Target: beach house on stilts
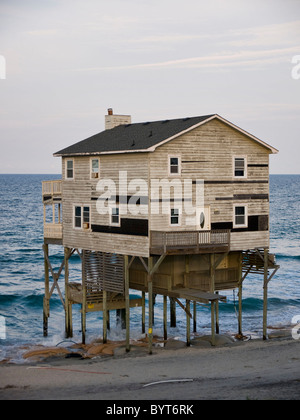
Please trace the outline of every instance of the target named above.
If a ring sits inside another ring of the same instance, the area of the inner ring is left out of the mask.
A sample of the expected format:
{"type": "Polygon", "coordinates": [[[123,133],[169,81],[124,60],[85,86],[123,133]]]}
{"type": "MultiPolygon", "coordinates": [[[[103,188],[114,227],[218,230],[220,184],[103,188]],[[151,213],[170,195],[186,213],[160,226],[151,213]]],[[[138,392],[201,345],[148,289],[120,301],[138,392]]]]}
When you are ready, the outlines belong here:
{"type": "Polygon", "coordinates": [[[186,313],[187,346],[190,342],[191,319],[196,329],[196,304],[200,302],[211,305],[211,326],[212,344],[219,331],[219,302],[227,300],[222,294],[223,290],[239,289],[239,333],[242,334],[242,285],[247,275],[254,272],[262,275],[264,292],[263,334],[266,339],[267,301],[267,284],[278,269],[273,255],[269,255],[269,155],[279,151],[252,135],[217,114],[151,122],[132,123],[129,115],[115,115],[110,108],[105,118],[105,131],[70,146],[53,154],[62,158],[62,180],[43,182],[43,201],[46,215],[47,205],[54,212],[51,220],[44,219],[45,292],[44,305],[44,335],[48,331],[49,301],[54,289],[58,290],[66,315],[66,335],[72,336],[72,304],[81,304],[82,322],[82,340],[85,341],[86,312],[103,310],[103,340],[107,341],[107,321],[110,310],[125,311],[126,351],[130,350],[130,307],[142,306],[142,328],[145,333],[145,294],[148,293],[148,337],[150,354],[152,346],[153,296],[162,294],[164,303],[164,337],[167,338],[167,306],[169,297],[171,313],[171,323],[175,321],[175,304],[179,305],[186,313]],[[69,282],[69,257],[77,251],[82,261],[82,283],[69,282]],[[64,259],[58,271],[54,272],[48,253],[50,244],[61,244],[64,248],[64,259]],[[130,289],[141,291],[141,299],[130,299],[130,289]],[[59,280],[63,273],[65,282],[64,294],[59,280]]]}

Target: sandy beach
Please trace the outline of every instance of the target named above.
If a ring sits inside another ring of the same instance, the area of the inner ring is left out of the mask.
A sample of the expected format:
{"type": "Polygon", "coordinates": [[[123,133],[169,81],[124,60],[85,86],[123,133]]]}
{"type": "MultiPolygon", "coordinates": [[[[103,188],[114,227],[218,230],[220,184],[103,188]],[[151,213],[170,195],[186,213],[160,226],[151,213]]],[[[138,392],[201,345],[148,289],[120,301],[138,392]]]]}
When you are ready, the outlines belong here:
{"type": "Polygon", "coordinates": [[[37,362],[28,361],[23,364],[4,363],[0,365],[0,400],[20,399],[77,400],[100,400],[104,401],[119,400],[131,400],[136,401],[149,400],[158,401],[167,400],[175,402],[185,400],[276,400],[294,400],[300,398],[300,368],[299,341],[288,337],[263,341],[259,339],[246,342],[227,343],[216,347],[197,345],[187,348],[176,342],[166,348],[156,347],[150,356],[146,347],[133,346],[131,352],[126,354],[123,347],[119,347],[113,356],[104,355],[91,359],[66,358],[62,355],[37,362]]]}

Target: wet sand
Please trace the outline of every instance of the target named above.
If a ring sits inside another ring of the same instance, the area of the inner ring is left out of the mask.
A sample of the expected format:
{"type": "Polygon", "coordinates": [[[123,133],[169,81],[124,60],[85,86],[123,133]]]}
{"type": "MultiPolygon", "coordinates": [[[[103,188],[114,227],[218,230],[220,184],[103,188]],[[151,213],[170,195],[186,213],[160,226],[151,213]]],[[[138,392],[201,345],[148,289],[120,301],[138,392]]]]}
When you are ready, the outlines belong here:
{"type": "Polygon", "coordinates": [[[52,357],[38,362],[27,361],[25,364],[17,365],[6,363],[0,364],[0,400],[18,399],[59,400],[133,400],[137,404],[143,400],[166,401],[199,400],[241,400],[254,399],[291,400],[300,398],[300,341],[290,338],[276,339],[266,341],[258,340],[230,343],[215,347],[203,344],[186,347],[177,342],[164,348],[154,348],[152,356],[148,354],[146,346],[133,346],[131,352],[127,354],[122,346],[116,349],[114,357],[104,354],[92,359],[65,358],[65,355],[52,357]]]}

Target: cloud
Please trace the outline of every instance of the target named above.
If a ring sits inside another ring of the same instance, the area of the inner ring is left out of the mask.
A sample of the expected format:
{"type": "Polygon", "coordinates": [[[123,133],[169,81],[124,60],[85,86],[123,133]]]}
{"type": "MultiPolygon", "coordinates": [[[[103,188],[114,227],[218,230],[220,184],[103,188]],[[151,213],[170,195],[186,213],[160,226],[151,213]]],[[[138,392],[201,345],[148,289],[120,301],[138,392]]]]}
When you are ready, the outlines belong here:
{"type": "Polygon", "coordinates": [[[229,31],[230,35],[236,39],[226,41],[226,44],[237,47],[243,46],[244,47],[255,47],[278,46],[289,45],[292,39],[299,43],[300,33],[300,19],[295,21],[287,22],[276,24],[264,25],[255,27],[245,28],[229,31]]]}
{"type": "Polygon", "coordinates": [[[60,33],[59,32],[57,29],[41,29],[39,30],[35,30],[25,31],[24,34],[38,37],[47,36],[54,36],[60,33]]]}
{"type": "Polygon", "coordinates": [[[262,50],[244,50],[236,52],[228,52],[212,55],[195,57],[172,60],[149,63],[132,64],[128,65],[105,66],[75,69],[75,71],[82,72],[111,71],[130,70],[152,69],[175,68],[183,68],[187,69],[196,68],[220,69],[238,67],[251,68],[263,65],[290,61],[290,57],[298,51],[298,46],[278,49],[262,50]]]}

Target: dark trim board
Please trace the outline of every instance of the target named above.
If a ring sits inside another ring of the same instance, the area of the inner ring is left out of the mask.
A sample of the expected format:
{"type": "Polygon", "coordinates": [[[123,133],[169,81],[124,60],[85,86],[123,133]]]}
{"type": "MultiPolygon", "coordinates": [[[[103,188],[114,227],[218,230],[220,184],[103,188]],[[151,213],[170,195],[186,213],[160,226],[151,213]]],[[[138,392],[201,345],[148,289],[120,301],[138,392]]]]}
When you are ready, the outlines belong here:
{"type": "Polygon", "coordinates": [[[247,165],[250,169],[250,167],[269,167],[269,165],[267,164],[249,164],[247,165]]]}
{"type": "Polygon", "coordinates": [[[92,196],[91,199],[93,201],[101,200],[102,201],[112,202],[118,204],[122,204],[143,205],[148,205],[148,200],[149,200],[147,196],[137,196],[133,195],[127,196],[123,196],[115,195],[117,196],[112,196],[108,199],[107,197],[103,198],[101,196],[95,197],[97,196],[92,196]]]}
{"type": "Polygon", "coordinates": [[[137,219],[121,218],[121,226],[119,227],[103,225],[98,225],[92,224],[91,226],[92,232],[101,233],[109,233],[126,235],[141,236],[148,237],[148,219],[137,219]]]}
{"type": "Polygon", "coordinates": [[[269,195],[267,194],[236,194],[232,196],[234,197],[217,197],[214,199],[218,201],[225,200],[223,201],[236,200],[269,200],[269,195]]]}
{"type": "Polygon", "coordinates": [[[230,229],[232,233],[236,232],[259,231],[268,231],[269,229],[269,219],[268,215],[257,215],[253,216],[248,216],[248,227],[246,228],[233,228],[233,222],[221,222],[213,223],[211,224],[211,228],[212,230],[216,229],[230,229]]]}
{"type": "MultiPolygon", "coordinates": [[[[206,185],[211,184],[268,184],[269,182],[269,180],[204,180],[204,184],[206,185]]],[[[192,181],[193,184],[201,183],[203,182],[201,179],[199,183],[197,180],[192,181]]]]}

